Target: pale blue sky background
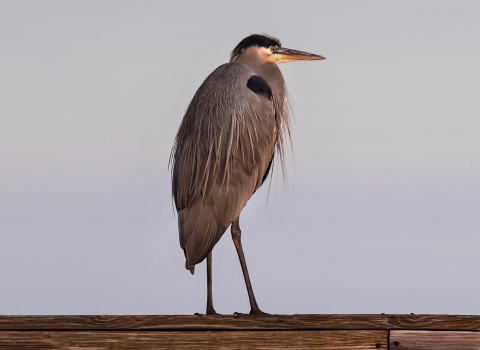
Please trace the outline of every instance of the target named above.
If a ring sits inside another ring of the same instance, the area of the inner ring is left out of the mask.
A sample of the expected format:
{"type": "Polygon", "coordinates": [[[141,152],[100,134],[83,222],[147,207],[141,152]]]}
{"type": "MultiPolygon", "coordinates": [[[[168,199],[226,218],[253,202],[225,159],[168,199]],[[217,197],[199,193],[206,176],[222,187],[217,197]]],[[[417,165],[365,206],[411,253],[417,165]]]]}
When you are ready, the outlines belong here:
{"type": "MultiPolygon", "coordinates": [[[[189,314],[205,311],[206,287],[204,264],[198,266],[193,277],[185,268],[170,196],[170,181],[167,163],[177,127],[194,92],[211,71],[228,60],[231,49],[249,33],[265,32],[280,37],[284,46],[327,56],[327,61],[290,63],[281,66],[293,100],[296,118],[293,136],[296,162],[288,161],[289,190],[275,176],[267,205],[265,187],[248,204],[242,216],[243,242],[259,306],[269,313],[439,313],[480,314],[480,77],[480,4],[470,1],[114,1],[5,1],[0,6],[0,314],[189,314]]],[[[218,313],[248,312],[248,300],[235,250],[228,232],[214,249],[214,300],[218,313]]]]}

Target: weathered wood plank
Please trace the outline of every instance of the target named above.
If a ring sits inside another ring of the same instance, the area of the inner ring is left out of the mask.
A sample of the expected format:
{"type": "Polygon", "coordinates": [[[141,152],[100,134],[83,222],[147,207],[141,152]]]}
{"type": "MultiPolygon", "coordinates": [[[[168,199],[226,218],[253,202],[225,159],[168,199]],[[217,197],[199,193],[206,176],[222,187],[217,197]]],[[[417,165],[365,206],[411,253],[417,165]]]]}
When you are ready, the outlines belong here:
{"type": "Polygon", "coordinates": [[[453,349],[470,350],[480,350],[480,332],[443,331],[391,331],[390,336],[390,350],[449,350],[453,349]]]}
{"type": "Polygon", "coordinates": [[[368,330],[425,330],[480,331],[480,316],[438,315],[282,315],[260,316],[247,315],[197,316],[155,316],[0,316],[0,330],[102,330],[161,330],[165,331],[174,330],[345,330],[349,329],[368,330]]]}
{"type": "Polygon", "coordinates": [[[61,332],[47,331],[17,332],[4,331],[0,333],[0,349],[9,349],[13,350],[26,349],[60,349],[64,350],[93,349],[97,350],[116,349],[176,349],[180,348],[191,349],[294,349],[334,349],[338,350],[365,349],[387,349],[388,337],[388,331],[201,331],[179,331],[175,332],[165,331],[108,332],[68,331],[61,332]]]}

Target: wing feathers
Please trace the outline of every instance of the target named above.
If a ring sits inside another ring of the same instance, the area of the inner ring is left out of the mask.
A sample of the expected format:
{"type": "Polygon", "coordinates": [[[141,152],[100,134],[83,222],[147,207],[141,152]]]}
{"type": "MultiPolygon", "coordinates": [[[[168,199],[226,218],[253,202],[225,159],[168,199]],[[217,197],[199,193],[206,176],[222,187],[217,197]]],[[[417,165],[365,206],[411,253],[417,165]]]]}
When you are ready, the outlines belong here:
{"type": "Polygon", "coordinates": [[[193,270],[193,266],[203,260],[223,234],[232,221],[237,218],[256,189],[260,187],[271,166],[275,145],[282,140],[278,134],[281,129],[274,107],[275,99],[269,86],[260,76],[255,75],[246,66],[236,63],[231,63],[219,67],[208,77],[198,90],[189,106],[179,129],[171,156],[172,170],[172,191],[178,214],[180,245],[184,250],[186,258],[186,267],[193,270]]]}

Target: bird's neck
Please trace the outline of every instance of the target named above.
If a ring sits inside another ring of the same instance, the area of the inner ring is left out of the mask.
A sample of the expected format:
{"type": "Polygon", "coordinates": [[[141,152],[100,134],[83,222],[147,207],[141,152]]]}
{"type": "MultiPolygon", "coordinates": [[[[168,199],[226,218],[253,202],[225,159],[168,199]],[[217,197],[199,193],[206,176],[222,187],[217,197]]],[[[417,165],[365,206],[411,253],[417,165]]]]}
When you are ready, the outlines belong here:
{"type": "Polygon", "coordinates": [[[254,51],[251,55],[247,52],[239,56],[235,61],[237,63],[243,64],[249,67],[256,75],[260,76],[268,83],[272,90],[276,90],[278,88],[284,88],[284,81],[283,76],[279,68],[275,63],[271,62],[267,62],[254,54],[254,51]]]}
{"type": "Polygon", "coordinates": [[[282,73],[276,63],[268,62],[267,57],[264,51],[260,50],[256,46],[243,50],[235,60],[235,62],[248,66],[255,74],[260,76],[268,83],[275,95],[280,94],[284,95],[285,88],[285,84],[282,73]]]}
{"type": "Polygon", "coordinates": [[[277,64],[273,63],[267,63],[259,66],[254,70],[256,74],[262,77],[268,84],[271,88],[274,93],[281,92],[277,90],[285,90],[285,83],[281,72],[277,64]]]}

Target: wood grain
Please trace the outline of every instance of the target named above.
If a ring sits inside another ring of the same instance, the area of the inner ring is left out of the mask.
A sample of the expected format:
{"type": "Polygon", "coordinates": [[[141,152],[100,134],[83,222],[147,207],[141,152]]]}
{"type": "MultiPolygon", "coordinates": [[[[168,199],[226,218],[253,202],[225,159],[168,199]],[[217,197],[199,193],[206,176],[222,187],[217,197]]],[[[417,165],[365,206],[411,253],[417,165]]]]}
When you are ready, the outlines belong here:
{"type": "Polygon", "coordinates": [[[93,349],[97,350],[112,349],[205,349],[328,349],[348,350],[353,349],[387,349],[388,337],[388,331],[268,331],[198,331],[181,332],[160,331],[146,332],[142,331],[132,332],[111,332],[65,331],[61,332],[47,331],[17,332],[4,331],[0,333],[0,349],[9,349],[13,350],[26,349],[93,349]]]}
{"type": "Polygon", "coordinates": [[[449,350],[453,349],[470,350],[480,350],[480,332],[441,331],[391,331],[390,336],[390,350],[449,350]]]}
{"type": "Polygon", "coordinates": [[[200,315],[196,316],[108,316],[0,316],[0,330],[22,330],[26,331],[43,330],[159,330],[167,331],[182,330],[350,330],[434,330],[467,331],[480,331],[480,316],[440,315],[279,315],[263,316],[243,315],[235,316],[231,315],[211,316],[200,315]]]}

